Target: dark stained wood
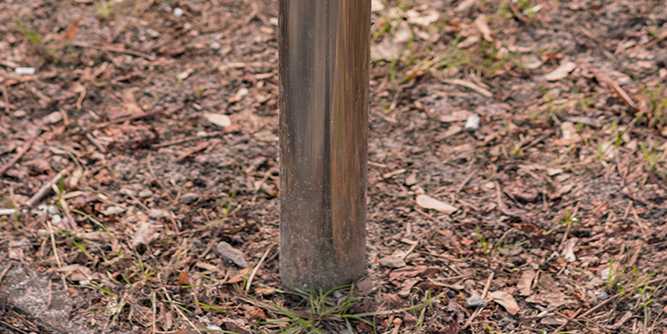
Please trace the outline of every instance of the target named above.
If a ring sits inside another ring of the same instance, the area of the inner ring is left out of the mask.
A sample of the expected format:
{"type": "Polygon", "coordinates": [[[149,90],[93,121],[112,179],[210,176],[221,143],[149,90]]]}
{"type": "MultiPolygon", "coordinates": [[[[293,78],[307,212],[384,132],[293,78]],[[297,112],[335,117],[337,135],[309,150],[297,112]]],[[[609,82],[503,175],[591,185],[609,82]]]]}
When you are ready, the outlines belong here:
{"type": "Polygon", "coordinates": [[[368,79],[371,0],[280,0],[280,46],[281,108],[280,119],[281,151],[281,224],[280,269],[283,285],[290,288],[328,288],[352,281],[364,274],[367,266],[365,240],[368,110],[368,79]]]}

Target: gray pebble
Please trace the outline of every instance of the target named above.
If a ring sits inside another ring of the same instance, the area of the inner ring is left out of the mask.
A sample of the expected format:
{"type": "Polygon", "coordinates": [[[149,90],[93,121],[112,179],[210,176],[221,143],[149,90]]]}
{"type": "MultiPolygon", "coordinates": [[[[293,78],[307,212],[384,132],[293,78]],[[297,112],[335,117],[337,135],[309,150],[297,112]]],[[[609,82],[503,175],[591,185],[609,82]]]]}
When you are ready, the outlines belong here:
{"type": "Polygon", "coordinates": [[[185,193],[181,198],[181,202],[184,204],[190,204],[194,203],[200,199],[199,195],[194,193],[185,193]]]}
{"type": "Polygon", "coordinates": [[[472,294],[469,298],[466,299],[466,306],[470,308],[474,308],[479,307],[486,305],[486,301],[480,296],[476,294],[472,294]]]}

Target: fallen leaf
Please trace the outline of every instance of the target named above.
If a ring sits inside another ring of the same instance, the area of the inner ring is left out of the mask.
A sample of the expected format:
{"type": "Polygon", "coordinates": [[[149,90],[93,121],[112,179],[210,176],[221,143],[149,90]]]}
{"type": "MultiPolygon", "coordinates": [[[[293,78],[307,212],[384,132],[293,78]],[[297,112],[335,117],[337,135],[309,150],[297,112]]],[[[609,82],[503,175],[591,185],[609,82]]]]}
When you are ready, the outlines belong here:
{"type": "Polygon", "coordinates": [[[578,240],[578,238],[570,238],[565,244],[562,252],[564,259],[568,262],[572,262],[576,261],[576,257],[574,251],[574,247],[575,247],[578,240]]]}
{"type": "Polygon", "coordinates": [[[562,135],[561,139],[556,140],[556,144],[564,146],[574,144],[578,142],[582,139],[577,132],[576,128],[574,124],[570,122],[563,122],[561,125],[561,129],[562,135]]]}
{"type": "Polygon", "coordinates": [[[406,266],[405,259],[404,261],[405,256],[397,255],[396,253],[389,256],[384,257],[379,260],[380,264],[383,266],[391,268],[400,268],[406,266]]]}
{"type": "Polygon", "coordinates": [[[536,294],[526,298],[526,302],[534,304],[538,304],[546,306],[550,308],[556,308],[560,306],[573,303],[566,295],[559,291],[551,291],[553,292],[542,293],[536,294]]]}
{"type": "Polygon", "coordinates": [[[64,40],[70,42],[74,40],[79,30],[79,27],[80,19],[74,19],[68,26],[64,34],[64,40]]]}
{"type": "Polygon", "coordinates": [[[417,276],[427,271],[429,267],[423,266],[418,266],[414,267],[410,267],[392,271],[389,275],[389,279],[392,281],[402,280],[408,278],[417,276]]]}
{"type": "Polygon", "coordinates": [[[123,103],[124,111],[126,115],[139,115],[144,113],[142,109],[136,101],[134,94],[135,89],[127,89],[123,91],[122,99],[123,97],[123,103]]]}
{"type": "Polygon", "coordinates": [[[426,13],[421,13],[415,10],[409,10],[406,14],[408,22],[414,24],[422,26],[428,26],[436,22],[439,18],[439,13],[436,11],[430,11],[426,13]]]}
{"type": "Polygon", "coordinates": [[[186,285],[190,285],[190,280],[189,275],[187,271],[181,271],[178,276],[177,283],[182,286],[186,285]]]}
{"type": "Polygon", "coordinates": [[[67,278],[73,281],[78,282],[86,280],[90,280],[92,275],[92,271],[88,268],[82,265],[76,264],[67,265],[57,269],[58,272],[64,273],[67,278]]]}
{"type": "Polygon", "coordinates": [[[528,296],[532,294],[532,284],[537,274],[533,269],[522,272],[521,276],[517,284],[517,288],[519,289],[519,294],[522,296],[528,296]]]}
{"type": "Polygon", "coordinates": [[[385,6],[382,0],[372,0],[371,3],[371,7],[373,12],[377,12],[381,11],[385,9],[385,6]]]}
{"type": "Polygon", "coordinates": [[[456,12],[462,12],[467,10],[474,6],[477,2],[479,0],[465,0],[460,3],[459,3],[455,9],[456,12]]]}
{"type": "Polygon", "coordinates": [[[520,310],[520,308],[516,301],[512,295],[504,291],[494,291],[490,295],[493,301],[497,303],[507,310],[511,315],[516,315],[520,310]]]}
{"type": "Polygon", "coordinates": [[[471,113],[465,110],[457,110],[445,115],[441,116],[439,120],[444,123],[448,123],[467,120],[471,113]]]}
{"type": "Polygon", "coordinates": [[[486,97],[492,97],[493,95],[489,90],[480,86],[469,81],[458,79],[451,79],[449,80],[443,80],[444,82],[449,84],[456,85],[468,88],[486,97]]]}
{"type": "Polygon", "coordinates": [[[209,113],[204,113],[204,117],[210,122],[218,126],[223,127],[227,127],[231,126],[231,120],[229,116],[223,114],[209,113]]]}
{"type": "Polygon", "coordinates": [[[433,209],[447,214],[451,214],[457,211],[457,208],[449,204],[442,201],[436,199],[427,195],[418,195],[416,198],[417,205],[425,209],[433,209]]]}
{"type": "Polygon", "coordinates": [[[150,244],[150,242],[156,239],[158,235],[157,230],[159,226],[154,223],[149,222],[144,220],[139,226],[137,230],[132,239],[131,244],[134,249],[142,245],[146,246],[150,244]]]}
{"type": "Polygon", "coordinates": [[[566,77],[576,68],[576,64],[572,62],[568,61],[564,61],[564,62],[560,64],[561,65],[551,72],[545,75],[544,78],[548,81],[557,81],[562,79],[566,77]]]}
{"type": "Polygon", "coordinates": [[[218,254],[222,256],[226,260],[231,262],[242,268],[246,268],[248,265],[244,254],[226,242],[223,241],[217,244],[217,250],[218,254]]]}
{"type": "Polygon", "coordinates": [[[521,66],[526,69],[530,70],[534,70],[542,66],[543,62],[536,56],[531,54],[527,55],[525,55],[521,57],[521,66]]]}
{"type": "Polygon", "coordinates": [[[409,296],[412,289],[415,285],[421,281],[420,277],[416,277],[408,279],[402,283],[401,289],[398,293],[398,295],[402,297],[406,297],[409,296]]]}
{"type": "Polygon", "coordinates": [[[475,19],[474,23],[476,27],[480,32],[485,40],[490,42],[493,41],[491,29],[489,28],[487,20],[485,15],[480,15],[475,19]]]}

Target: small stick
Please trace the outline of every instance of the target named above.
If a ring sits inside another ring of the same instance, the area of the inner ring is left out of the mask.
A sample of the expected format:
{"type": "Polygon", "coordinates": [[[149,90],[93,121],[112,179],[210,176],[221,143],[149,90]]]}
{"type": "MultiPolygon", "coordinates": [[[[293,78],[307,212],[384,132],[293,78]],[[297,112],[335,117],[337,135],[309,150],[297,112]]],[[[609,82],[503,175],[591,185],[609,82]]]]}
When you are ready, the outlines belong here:
{"type": "Polygon", "coordinates": [[[157,330],[156,323],[156,314],[157,310],[156,309],[156,294],[154,290],[151,294],[152,312],[152,334],[155,334],[157,330]]]}
{"type": "Polygon", "coordinates": [[[201,334],[201,332],[191,321],[178,307],[172,299],[169,294],[165,287],[162,287],[163,292],[164,292],[166,297],[170,303],[171,307],[192,327],[197,333],[201,334]]]}
{"type": "Polygon", "coordinates": [[[267,248],[267,249],[262,256],[257,264],[254,268],[249,277],[244,291],[248,292],[251,286],[253,280],[258,270],[261,266],[265,260],[269,253],[273,248],[273,244],[267,248]]]}
{"type": "Polygon", "coordinates": [[[29,208],[31,208],[38,204],[52,189],[53,185],[54,185],[63,177],[70,172],[72,166],[68,166],[68,167],[64,169],[48,182],[41,187],[38,192],[33,195],[30,199],[26,205],[29,208]]]}
{"type": "Polygon", "coordinates": [[[57,250],[57,248],[52,226],[51,222],[47,217],[46,222],[47,220],[47,225],[49,229],[49,234],[53,250],[56,260],[57,264],[59,268],[62,268],[62,263],[59,257],[57,250]]]}
{"type": "Polygon", "coordinates": [[[13,264],[12,263],[8,263],[10,264],[0,273],[0,283],[2,282],[4,278],[8,271],[12,268],[13,264]]]}
{"type": "MultiPolygon", "coordinates": [[[[482,312],[485,307],[486,306],[482,306],[474,312],[471,316],[466,322],[462,329],[465,329],[471,325],[473,320],[482,312]]],[[[489,289],[490,289],[490,285],[494,277],[495,273],[491,272],[490,276],[488,278],[483,291],[481,298],[485,299],[489,289]]]]}
{"type": "MultiPolygon", "coordinates": [[[[10,105],[9,97],[6,84],[2,86],[2,91],[4,98],[4,105],[5,111],[9,112],[12,108],[11,103],[10,105]]],[[[1,172],[0,174],[1,176],[1,172]]]]}
{"type": "Polygon", "coordinates": [[[152,148],[162,148],[171,146],[178,145],[198,140],[211,138],[223,135],[225,131],[219,131],[221,132],[217,132],[209,133],[201,135],[193,136],[168,142],[152,145],[152,148]]]}
{"type": "Polygon", "coordinates": [[[143,58],[151,61],[155,60],[155,57],[151,55],[136,51],[114,46],[103,46],[93,45],[85,43],[79,42],[75,42],[70,44],[70,45],[82,48],[89,48],[114,53],[124,54],[143,58]]]}
{"type": "Polygon", "coordinates": [[[30,149],[35,141],[38,137],[41,132],[39,129],[38,133],[26,142],[24,144],[12,159],[4,165],[5,166],[0,167],[0,176],[4,175],[7,171],[23,157],[30,149]]]}

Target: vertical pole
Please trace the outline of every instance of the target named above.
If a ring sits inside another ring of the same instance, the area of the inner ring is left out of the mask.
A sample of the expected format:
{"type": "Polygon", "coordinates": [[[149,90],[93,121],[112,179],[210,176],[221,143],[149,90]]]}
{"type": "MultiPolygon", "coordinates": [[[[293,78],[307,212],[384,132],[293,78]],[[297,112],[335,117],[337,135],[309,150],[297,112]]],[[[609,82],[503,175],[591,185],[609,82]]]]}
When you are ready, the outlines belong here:
{"type": "Polygon", "coordinates": [[[371,0],[280,0],[279,39],[281,94],[280,109],[281,183],[280,272],[283,285],[289,288],[312,289],[325,289],[349,282],[363,275],[367,267],[365,237],[368,114],[369,50],[371,0]]]}

